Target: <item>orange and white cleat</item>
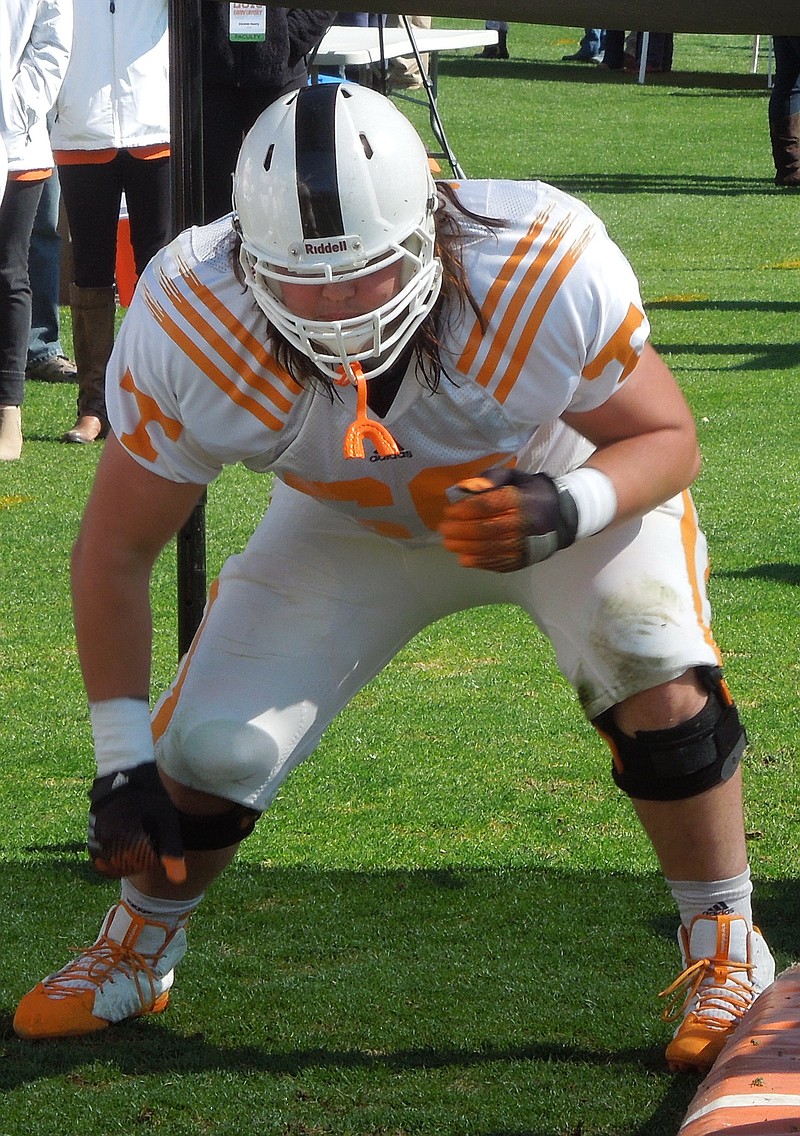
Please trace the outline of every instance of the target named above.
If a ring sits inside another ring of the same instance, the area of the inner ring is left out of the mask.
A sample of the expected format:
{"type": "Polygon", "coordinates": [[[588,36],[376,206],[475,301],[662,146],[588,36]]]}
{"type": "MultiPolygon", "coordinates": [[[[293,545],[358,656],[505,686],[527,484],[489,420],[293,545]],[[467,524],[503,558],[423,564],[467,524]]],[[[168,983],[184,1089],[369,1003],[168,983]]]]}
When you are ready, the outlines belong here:
{"type": "Polygon", "coordinates": [[[162,923],[145,920],[121,901],[108,911],[97,941],[60,970],[48,976],[22,998],[13,1021],[14,1031],[22,1038],[34,1040],[80,1036],[106,1029],[112,1023],[161,1012],[166,1008],[174,978],[174,968],[186,952],[185,919],[174,929],[162,923]]]}
{"type": "Polygon", "coordinates": [[[754,1001],[774,980],[775,964],[766,942],[756,927],[750,930],[744,917],[733,914],[709,914],[696,915],[688,930],[682,926],[677,934],[685,970],[660,996],[671,999],[661,1017],[667,1022],[682,1018],[665,1052],[670,1071],[694,1071],[705,1073],[711,1068],[727,1038],[754,1001]]]}

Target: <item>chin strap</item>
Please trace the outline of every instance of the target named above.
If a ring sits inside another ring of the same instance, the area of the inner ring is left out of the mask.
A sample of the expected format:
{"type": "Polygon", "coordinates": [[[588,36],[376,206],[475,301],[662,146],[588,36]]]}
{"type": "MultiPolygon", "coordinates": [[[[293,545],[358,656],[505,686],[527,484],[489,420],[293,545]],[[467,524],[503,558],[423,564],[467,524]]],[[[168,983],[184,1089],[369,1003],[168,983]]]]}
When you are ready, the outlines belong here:
{"type": "Polygon", "coordinates": [[[367,417],[367,382],[360,363],[356,361],[348,365],[347,370],[343,367],[339,370],[340,378],[335,380],[338,385],[344,386],[352,383],[356,386],[357,402],[355,419],[347,429],[344,440],[344,458],[365,458],[364,440],[370,441],[379,455],[390,456],[399,454],[401,450],[391,433],[384,425],[367,417]]]}

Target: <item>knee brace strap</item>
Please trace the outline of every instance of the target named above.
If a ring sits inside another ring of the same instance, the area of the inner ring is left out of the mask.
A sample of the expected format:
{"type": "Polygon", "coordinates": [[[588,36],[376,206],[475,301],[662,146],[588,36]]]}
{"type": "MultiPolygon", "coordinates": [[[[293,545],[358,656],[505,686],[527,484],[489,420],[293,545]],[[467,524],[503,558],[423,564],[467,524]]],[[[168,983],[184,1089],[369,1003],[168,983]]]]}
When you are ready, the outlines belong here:
{"type": "Polygon", "coordinates": [[[261,813],[238,804],[226,812],[212,815],[194,815],[178,810],[183,843],[186,851],[205,851],[221,849],[237,844],[251,834],[261,813]]]}
{"type": "Polygon", "coordinates": [[[612,776],[618,787],[629,796],[646,800],[681,800],[697,795],[729,779],[735,771],[743,754],[747,738],[719,668],[697,668],[698,676],[709,691],[709,698],[702,710],[691,719],[674,727],[651,731],[639,731],[632,737],[622,732],[615,724],[612,707],[592,722],[611,748],[613,760],[612,776]]]}

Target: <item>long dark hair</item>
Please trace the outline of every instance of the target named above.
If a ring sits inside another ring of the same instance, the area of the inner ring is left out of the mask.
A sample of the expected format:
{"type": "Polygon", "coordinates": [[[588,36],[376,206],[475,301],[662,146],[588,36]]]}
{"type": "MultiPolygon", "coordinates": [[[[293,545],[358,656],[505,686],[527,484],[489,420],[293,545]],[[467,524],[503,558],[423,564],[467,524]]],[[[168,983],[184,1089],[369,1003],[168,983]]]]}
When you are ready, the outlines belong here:
{"type": "MultiPolygon", "coordinates": [[[[463,318],[468,308],[472,310],[481,327],[485,328],[484,317],[469,285],[463,261],[463,249],[468,237],[475,237],[475,227],[489,234],[507,225],[506,220],[477,214],[462,204],[454,187],[446,182],[438,182],[439,208],[435,214],[436,224],[435,253],[442,263],[442,287],[436,304],[414,334],[411,352],[418,373],[432,392],[436,389],[444,369],[442,362],[443,339],[448,323],[463,318]]],[[[335,391],[332,381],[318,370],[311,359],[287,340],[268,321],[268,343],[274,358],[298,383],[326,390],[333,399],[335,391]]],[[[244,284],[236,245],[234,265],[237,276],[244,284]]]]}

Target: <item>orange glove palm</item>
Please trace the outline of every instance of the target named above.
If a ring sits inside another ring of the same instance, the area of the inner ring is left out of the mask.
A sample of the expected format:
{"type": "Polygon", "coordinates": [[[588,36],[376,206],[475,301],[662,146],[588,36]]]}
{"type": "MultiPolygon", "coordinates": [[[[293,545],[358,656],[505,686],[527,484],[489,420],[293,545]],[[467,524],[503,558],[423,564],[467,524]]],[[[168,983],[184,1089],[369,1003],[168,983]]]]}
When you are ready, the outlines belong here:
{"type": "Polygon", "coordinates": [[[496,468],[461,483],[456,487],[460,498],[446,506],[439,529],[445,548],[457,555],[461,566],[499,572],[515,571],[548,558],[556,551],[573,543],[577,529],[577,509],[571,495],[545,474],[526,474],[512,469],[496,468]]]}

